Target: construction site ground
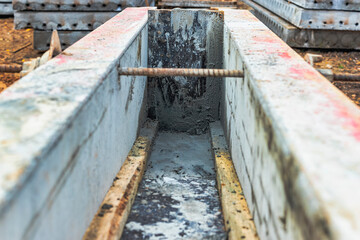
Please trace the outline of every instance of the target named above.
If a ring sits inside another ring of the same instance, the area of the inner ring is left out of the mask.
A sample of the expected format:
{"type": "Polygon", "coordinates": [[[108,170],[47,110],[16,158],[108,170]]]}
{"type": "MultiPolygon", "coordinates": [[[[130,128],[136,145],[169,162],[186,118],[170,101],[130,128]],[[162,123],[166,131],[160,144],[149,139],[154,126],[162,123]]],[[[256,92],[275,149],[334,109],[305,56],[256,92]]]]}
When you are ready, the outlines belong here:
{"type": "MultiPolygon", "coordinates": [[[[0,64],[13,64],[15,63],[20,64],[30,58],[40,57],[42,53],[33,49],[33,29],[15,30],[14,27],[13,18],[0,18],[0,64]]],[[[330,69],[335,73],[360,73],[360,51],[330,50],[298,49],[293,49],[304,57],[306,53],[318,54],[322,55],[323,60],[314,64],[314,68],[330,69]]],[[[354,81],[335,81],[333,84],[341,90],[353,101],[360,106],[360,82],[354,81]]],[[[19,73],[0,73],[0,92],[8,87],[20,78],[19,73]]],[[[238,9],[250,9],[245,3],[238,3],[238,9]]]]}
{"type": "MultiPolygon", "coordinates": [[[[41,56],[41,52],[37,51],[33,49],[33,29],[14,30],[14,18],[0,18],[0,64],[22,64],[22,62],[31,58],[35,58],[41,56]]],[[[20,78],[20,73],[0,73],[0,92],[8,87],[20,78]]]]}

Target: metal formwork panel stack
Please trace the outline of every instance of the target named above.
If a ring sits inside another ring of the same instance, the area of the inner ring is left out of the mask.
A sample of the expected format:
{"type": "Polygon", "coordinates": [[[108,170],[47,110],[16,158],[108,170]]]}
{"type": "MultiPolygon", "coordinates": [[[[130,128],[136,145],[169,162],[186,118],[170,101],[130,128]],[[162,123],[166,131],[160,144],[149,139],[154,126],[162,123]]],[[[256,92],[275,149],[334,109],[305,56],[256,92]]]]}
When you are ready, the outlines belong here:
{"type": "Polygon", "coordinates": [[[320,1],[308,0],[243,0],[254,9],[254,14],[260,19],[272,30],[291,46],[294,47],[320,48],[360,49],[360,0],[347,1],[345,0],[318,0],[320,1]]]}
{"type": "Polygon", "coordinates": [[[0,16],[14,15],[13,14],[12,1],[10,0],[0,0],[0,16]]]}
{"type": "Polygon", "coordinates": [[[63,49],[66,48],[98,27],[114,16],[123,9],[127,7],[137,7],[150,5],[154,5],[154,0],[13,0],[13,7],[15,11],[14,16],[15,29],[34,28],[34,49],[45,51],[50,47],[51,31],[57,29],[63,49]]]}
{"type": "Polygon", "coordinates": [[[200,8],[221,7],[230,7],[235,8],[237,5],[237,0],[159,0],[158,4],[160,7],[167,8],[172,8],[179,7],[188,8],[186,7],[193,8],[200,8]]]}

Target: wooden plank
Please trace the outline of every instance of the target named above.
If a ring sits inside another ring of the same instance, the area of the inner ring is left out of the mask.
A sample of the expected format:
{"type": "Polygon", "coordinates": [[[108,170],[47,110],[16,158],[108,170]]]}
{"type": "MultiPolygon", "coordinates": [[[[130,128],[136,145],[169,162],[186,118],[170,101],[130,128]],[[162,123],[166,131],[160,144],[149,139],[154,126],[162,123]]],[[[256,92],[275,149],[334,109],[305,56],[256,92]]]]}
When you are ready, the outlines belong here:
{"type": "Polygon", "coordinates": [[[134,200],[137,192],[138,186],[142,178],[146,166],[146,162],[151,151],[151,146],[156,134],[158,125],[157,122],[148,121],[142,129],[141,128],[140,134],[133,146],[125,162],[115,178],[112,185],[106,195],[91,223],[84,235],[83,240],[107,239],[108,240],[112,239],[116,240],[120,238],[131,209],[134,200]]]}
{"type": "Polygon", "coordinates": [[[215,161],[215,168],[217,176],[217,184],[222,206],[226,230],[227,230],[229,239],[259,239],[257,234],[255,225],[252,216],[250,212],[234,167],[226,142],[220,122],[210,123],[210,128],[212,148],[215,161]]]}

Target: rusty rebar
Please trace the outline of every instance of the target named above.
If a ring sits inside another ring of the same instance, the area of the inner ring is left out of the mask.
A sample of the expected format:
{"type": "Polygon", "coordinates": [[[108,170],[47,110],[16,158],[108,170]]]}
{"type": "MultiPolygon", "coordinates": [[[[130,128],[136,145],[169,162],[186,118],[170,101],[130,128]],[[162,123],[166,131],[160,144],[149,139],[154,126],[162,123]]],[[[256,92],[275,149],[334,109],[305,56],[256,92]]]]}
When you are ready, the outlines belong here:
{"type": "Polygon", "coordinates": [[[360,81],[360,74],[356,74],[342,73],[337,73],[333,75],[335,81],[360,81]]]}
{"type": "Polygon", "coordinates": [[[119,75],[129,75],[154,77],[173,76],[199,77],[243,77],[244,75],[242,71],[238,70],[212,69],[198,69],[176,68],[126,68],[128,67],[123,68],[119,67],[119,75]]]}
{"type": "Polygon", "coordinates": [[[0,72],[13,73],[17,73],[22,71],[22,65],[16,64],[0,64],[0,72]]]}

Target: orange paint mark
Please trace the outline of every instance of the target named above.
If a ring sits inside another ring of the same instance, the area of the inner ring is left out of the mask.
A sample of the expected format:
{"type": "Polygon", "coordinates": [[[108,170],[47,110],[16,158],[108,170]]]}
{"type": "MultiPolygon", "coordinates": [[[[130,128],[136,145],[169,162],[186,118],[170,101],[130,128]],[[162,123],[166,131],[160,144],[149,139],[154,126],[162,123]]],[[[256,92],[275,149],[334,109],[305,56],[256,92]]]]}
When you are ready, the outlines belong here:
{"type": "Polygon", "coordinates": [[[260,36],[255,36],[251,39],[255,42],[259,42],[272,43],[277,43],[280,41],[272,36],[268,36],[270,37],[264,35],[260,36]]]}
{"type": "Polygon", "coordinates": [[[63,54],[61,54],[56,57],[55,58],[56,63],[59,65],[66,63],[68,59],[67,58],[69,57],[63,54]]]}
{"type": "Polygon", "coordinates": [[[291,59],[292,58],[288,52],[283,52],[278,55],[282,58],[289,59],[291,59]]]}
{"type": "Polygon", "coordinates": [[[310,80],[318,81],[322,80],[319,76],[319,74],[314,70],[310,69],[306,69],[299,67],[300,68],[294,67],[290,67],[289,70],[292,75],[297,79],[310,80]]]}
{"type": "Polygon", "coordinates": [[[343,120],[343,124],[344,128],[349,129],[351,133],[352,136],[358,141],[360,141],[360,118],[354,116],[346,107],[341,105],[336,102],[333,102],[333,106],[335,107],[335,113],[338,118],[343,120]]]}

